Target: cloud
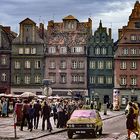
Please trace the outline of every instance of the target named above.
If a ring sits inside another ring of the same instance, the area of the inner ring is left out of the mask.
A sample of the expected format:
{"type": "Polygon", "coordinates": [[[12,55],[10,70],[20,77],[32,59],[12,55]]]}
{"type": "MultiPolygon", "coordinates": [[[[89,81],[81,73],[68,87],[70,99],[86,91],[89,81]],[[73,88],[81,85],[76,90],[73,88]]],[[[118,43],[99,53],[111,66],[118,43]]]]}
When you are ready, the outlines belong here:
{"type": "Polygon", "coordinates": [[[24,18],[28,17],[35,21],[37,24],[41,21],[44,21],[46,25],[48,21],[53,19],[57,21],[61,22],[63,18],[64,17],[70,14],[74,15],[79,21],[87,21],[88,17],[91,17],[93,21],[93,31],[94,29],[95,31],[98,26],[100,18],[103,22],[103,26],[114,27],[113,31],[115,31],[115,39],[117,35],[117,28],[121,28],[124,24],[127,24],[128,18],[131,12],[135,2],[136,1],[130,0],[82,0],[1,0],[0,17],[0,24],[11,25],[13,29],[17,31],[18,25],[24,18]]]}

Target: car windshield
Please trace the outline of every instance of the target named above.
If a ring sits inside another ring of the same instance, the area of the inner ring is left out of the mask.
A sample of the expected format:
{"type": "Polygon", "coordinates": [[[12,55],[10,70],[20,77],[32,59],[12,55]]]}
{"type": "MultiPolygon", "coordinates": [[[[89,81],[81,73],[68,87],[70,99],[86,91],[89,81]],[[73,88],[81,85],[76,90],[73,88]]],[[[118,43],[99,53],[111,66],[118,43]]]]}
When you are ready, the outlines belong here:
{"type": "Polygon", "coordinates": [[[79,117],[84,118],[96,118],[96,112],[92,110],[75,110],[72,115],[71,118],[79,117]]]}

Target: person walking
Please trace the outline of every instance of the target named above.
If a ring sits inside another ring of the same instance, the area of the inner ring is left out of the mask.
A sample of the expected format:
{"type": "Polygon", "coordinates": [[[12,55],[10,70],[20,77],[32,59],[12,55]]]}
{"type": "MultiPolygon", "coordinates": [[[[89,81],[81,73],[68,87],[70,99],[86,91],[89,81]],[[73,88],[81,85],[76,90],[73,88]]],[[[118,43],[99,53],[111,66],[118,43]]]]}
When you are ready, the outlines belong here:
{"type": "Polygon", "coordinates": [[[39,118],[40,116],[41,109],[41,105],[38,99],[37,101],[34,105],[34,129],[38,129],[39,118]]]}
{"type": "Polygon", "coordinates": [[[1,116],[2,108],[2,104],[0,99],[0,118],[1,116]]]}
{"type": "Polygon", "coordinates": [[[127,135],[128,135],[127,140],[130,140],[130,136],[133,131],[135,134],[136,134],[134,130],[135,130],[134,119],[134,111],[132,102],[127,103],[129,104],[129,109],[128,113],[126,117],[127,118],[126,121],[127,135]]]}
{"type": "Polygon", "coordinates": [[[32,104],[31,103],[28,110],[29,116],[29,126],[30,132],[31,132],[33,128],[33,124],[34,112],[35,112],[32,104]]]}
{"type": "Polygon", "coordinates": [[[7,102],[4,98],[2,105],[2,117],[6,117],[7,113],[7,102]]]}
{"type": "Polygon", "coordinates": [[[42,131],[44,131],[45,127],[45,122],[47,119],[47,131],[48,129],[50,133],[52,130],[52,126],[50,120],[51,107],[45,102],[44,101],[44,105],[42,109],[42,118],[43,116],[42,124],[42,131]]]}
{"type": "Polygon", "coordinates": [[[25,118],[27,121],[27,125],[29,130],[30,123],[29,114],[28,109],[29,111],[29,107],[28,102],[27,100],[24,100],[24,102],[22,110],[22,117],[21,126],[20,130],[23,131],[23,127],[25,123],[25,118]]]}

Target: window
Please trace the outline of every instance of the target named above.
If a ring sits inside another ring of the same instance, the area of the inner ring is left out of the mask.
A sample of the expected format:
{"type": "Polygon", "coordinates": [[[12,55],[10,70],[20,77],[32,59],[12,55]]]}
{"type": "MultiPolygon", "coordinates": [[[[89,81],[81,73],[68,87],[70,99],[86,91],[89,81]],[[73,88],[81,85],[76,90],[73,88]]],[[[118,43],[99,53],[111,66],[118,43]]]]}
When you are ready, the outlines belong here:
{"type": "Polygon", "coordinates": [[[14,79],[14,83],[16,84],[20,84],[20,78],[17,74],[14,79]]]}
{"type": "Polygon", "coordinates": [[[83,61],[79,61],[78,66],[79,69],[83,69],[84,67],[84,62],[83,61]]]}
{"type": "Polygon", "coordinates": [[[64,60],[63,59],[60,63],[60,68],[62,69],[66,69],[66,61],[64,60]]]}
{"type": "Polygon", "coordinates": [[[90,61],[89,64],[89,68],[92,69],[96,69],[96,62],[94,61],[90,61]]]}
{"type": "Polygon", "coordinates": [[[136,85],[137,84],[137,80],[136,77],[131,77],[131,85],[136,85]]]}
{"type": "Polygon", "coordinates": [[[137,67],[137,63],[134,61],[130,62],[131,64],[131,69],[136,69],[137,67]]]}
{"type": "Polygon", "coordinates": [[[19,61],[15,61],[15,69],[20,69],[20,62],[19,61]]]}
{"type": "Polygon", "coordinates": [[[1,63],[2,65],[6,65],[7,63],[7,56],[6,55],[2,55],[1,58],[1,63]]]}
{"type": "Polygon", "coordinates": [[[39,75],[36,75],[35,78],[35,83],[41,83],[41,79],[39,75]]]}
{"type": "Polygon", "coordinates": [[[50,61],[50,67],[48,68],[52,69],[55,69],[56,67],[55,61],[50,61]]]}
{"type": "Polygon", "coordinates": [[[121,76],[120,79],[120,85],[126,85],[126,76],[121,76]]]}
{"type": "Polygon", "coordinates": [[[127,67],[127,65],[125,61],[121,61],[120,65],[120,69],[126,69],[127,67]]]}
{"type": "Polygon", "coordinates": [[[106,61],[106,69],[112,69],[112,61],[106,61]]]}
{"type": "Polygon", "coordinates": [[[30,76],[25,76],[25,82],[24,80],[25,84],[30,84],[30,76]]]}
{"type": "Polygon", "coordinates": [[[80,83],[78,82],[83,83],[84,83],[84,75],[82,74],[76,74],[72,75],[72,82],[76,83],[80,83]]]}
{"type": "Polygon", "coordinates": [[[49,75],[49,79],[51,79],[51,82],[54,83],[56,82],[56,74],[54,73],[50,73],[49,75]]]}
{"type": "Polygon", "coordinates": [[[30,48],[25,48],[25,54],[30,54],[30,48]]]}
{"type": "Polygon", "coordinates": [[[98,55],[100,54],[100,48],[98,47],[96,48],[95,49],[95,54],[98,55]]]}
{"type": "Polygon", "coordinates": [[[98,61],[98,69],[104,69],[104,61],[98,61]]]}
{"type": "Polygon", "coordinates": [[[31,67],[30,61],[25,61],[25,68],[30,69],[31,67]]]}
{"type": "Polygon", "coordinates": [[[35,60],[35,67],[36,69],[40,69],[41,67],[41,61],[37,60],[36,62],[35,60]]]}
{"type": "Polygon", "coordinates": [[[128,55],[128,49],[126,48],[124,48],[122,52],[123,55],[128,55]]]}
{"type": "Polygon", "coordinates": [[[77,69],[78,65],[78,62],[77,61],[73,61],[72,63],[72,67],[73,69],[77,69]]]}
{"type": "Polygon", "coordinates": [[[106,79],[106,84],[112,84],[112,76],[107,76],[106,79]]]}
{"type": "Polygon", "coordinates": [[[98,76],[98,84],[104,84],[104,77],[102,76],[98,76]]]}
{"type": "Polygon", "coordinates": [[[6,80],[7,82],[7,77],[6,73],[2,73],[1,76],[1,81],[5,82],[6,80]]]}
{"type": "Polygon", "coordinates": [[[131,55],[136,55],[137,53],[137,49],[132,48],[130,51],[131,55]]]}
{"type": "Polygon", "coordinates": [[[136,35],[131,35],[130,38],[131,41],[136,41],[136,35]]]}
{"type": "Polygon", "coordinates": [[[96,77],[94,76],[92,76],[88,79],[90,80],[90,84],[95,84],[96,82],[96,77]]]}
{"type": "Polygon", "coordinates": [[[31,48],[31,54],[36,54],[36,48],[31,48]]]}
{"type": "Polygon", "coordinates": [[[23,48],[19,48],[19,54],[23,54],[23,48]]]}
{"type": "Polygon", "coordinates": [[[66,54],[67,52],[67,48],[65,47],[60,47],[60,54],[66,54]]]}
{"type": "Polygon", "coordinates": [[[50,47],[49,49],[49,53],[52,54],[56,53],[56,47],[50,47]]]}
{"type": "Polygon", "coordinates": [[[82,47],[72,47],[72,53],[81,53],[83,51],[82,47]]]}
{"type": "Polygon", "coordinates": [[[60,74],[60,83],[66,83],[66,74],[60,74]]]}
{"type": "Polygon", "coordinates": [[[107,51],[106,52],[106,48],[102,48],[102,54],[105,55],[106,55],[107,51]]]}

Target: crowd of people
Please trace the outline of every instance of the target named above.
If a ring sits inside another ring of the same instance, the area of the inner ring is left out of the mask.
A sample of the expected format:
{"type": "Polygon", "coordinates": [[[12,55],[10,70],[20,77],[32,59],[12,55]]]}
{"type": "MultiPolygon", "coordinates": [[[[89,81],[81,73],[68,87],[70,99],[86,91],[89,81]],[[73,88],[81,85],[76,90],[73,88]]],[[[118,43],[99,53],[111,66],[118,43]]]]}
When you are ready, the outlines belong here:
{"type": "Polygon", "coordinates": [[[81,100],[75,101],[77,100],[66,100],[62,99],[52,100],[41,100],[35,99],[37,100],[28,101],[30,100],[17,101],[19,102],[15,104],[15,108],[14,111],[16,115],[18,113],[17,108],[18,104],[22,102],[23,106],[22,107],[22,116],[20,130],[23,131],[23,126],[24,128],[25,123],[27,123],[28,128],[31,132],[34,129],[38,129],[38,125],[41,118],[42,120],[42,131],[46,130],[45,129],[45,128],[50,132],[53,130],[52,125],[50,121],[50,117],[53,117],[54,124],[55,124],[57,128],[65,128],[66,126],[66,124],[70,117],[72,113],[75,109],[78,109],[82,107],[83,105],[83,101],[81,100]],[[47,126],[45,126],[46,122],[47,120],[47,126]]]}

